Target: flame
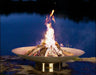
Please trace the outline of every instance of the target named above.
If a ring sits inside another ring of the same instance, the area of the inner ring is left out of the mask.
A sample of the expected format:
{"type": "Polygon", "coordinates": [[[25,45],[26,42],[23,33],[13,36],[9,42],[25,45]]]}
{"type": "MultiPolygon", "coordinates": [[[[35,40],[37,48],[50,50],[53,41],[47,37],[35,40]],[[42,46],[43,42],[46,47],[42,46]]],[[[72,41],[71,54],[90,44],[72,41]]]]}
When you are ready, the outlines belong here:
{"type": "Polygon", "coordinates": [[[54,30],[51,25],[51,23],[48,23],[47,25],[46,23],[47,29],[45,36],[45,39],[46,47],[48,47],[48,48],[55,44],[55,41],[54,30]]]}
{"type": "Polygon", "coordinates": [[[54,11],[53,9],[51,13],[49,17],[49,19],[47,15],[45,24],[47,28],[46,34],[45,35],[45,39],[46,47],[50,48],[51,46],[55,45],[55,40],[54,29],[52,27],[51,18],[51,16],[53,21],[56,19],[53,20],[53,19],[52,15],[53,17],[54,11]]]}
{"type": "Polygon", "coordinates": [[[53,17],[54,11],[53,9],[50,15],[51,18],[52,15],[53,17]]]}
{"type": "Polygon", "coordinates": [[[64,46],[62,42],[60,45],[62,48],[64,46]]]}
{"type": "MultiPolygon", "coordinates": [[[[53,13],[54,15],[54,10],[52,10],[51,14],[48,16],[46,16],[45,24],[47,28],[45,35],[44,34],[44,39],[41,40],[41,45],[38,45],[34,48],[26,53],[25,55],[27,55],[32,56],[30,55],[37,56],[43,56],[44,54],[45,57],[49,56],[47,57],[52,57],[65,56],[73,56],[73,53],[68,52],[65,50],[61,50],[63,49],[59,46],[63,46],[63,44],[61,44],[59,45],[57,41],[55,41],[54,29],[53,29],[52,25],[52,21],[56,22],[55,21],[55,19],[53,13]]],[[[44,68],[45,64],[43,62],[43,67],[42,71],[44,72],[45,71],[44,68]]],[[[49,64],[51,65],[48,67],[52,68],[53,64],[49,64]]],[[[54,69],[50,69],[50,72],[54,71],[52,70],[54,69]]]]}
{"type": "MultiPolygon", "coordinates": [[[[51,46],[55,45],[55,41],[54,30],[52,27],[51,19],[52,15],[53,17],[54,11],[53,9],[51,13],[49,17],[50,18],[46,17],[46,24],[45,22],[47,29],[45,36],[45,39],[46,47],[50,48],[51,46]]],[[[52,18],[52,20],[53,20],[53,19],[52,18]]],[[[55,20],[55,19],[54,18],[54,20],[55,20]]]]}
{"type": "MultiPolygon", "coordinates": [[[[41,40],[44,42],[46,47],[48,48],[45,54],[46,57],[48,54],[53,54],[56,53],[54,54],[58,53],[56,54],[62,54],[62,53],[57,47],[55,43],[56,43],[55,39],[54,30],[52,27],[52,22],[51,24],[52,20],[55,22],[55,19],[53,15],[54,14],[54,10],[53,9],[49,17],[47,15],[46,18],[45,24],[47,28],[47,31],[46,31],[44,40],[41,40]]],[[[57,55],[53,55],[55,56],[57,55]]]]}
{"type": "Polygon", "coordinates": [[[52,16],[52,19],[55,23],[55,19],[53,13],[54,15],[54,11],[53,9],[50,15],[51,18],[52,16]]]}

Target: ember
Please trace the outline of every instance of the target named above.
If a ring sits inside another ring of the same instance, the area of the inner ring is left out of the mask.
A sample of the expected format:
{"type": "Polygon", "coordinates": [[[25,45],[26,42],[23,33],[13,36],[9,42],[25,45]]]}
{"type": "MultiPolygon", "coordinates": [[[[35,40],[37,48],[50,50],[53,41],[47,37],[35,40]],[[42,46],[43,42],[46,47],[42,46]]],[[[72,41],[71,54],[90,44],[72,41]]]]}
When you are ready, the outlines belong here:
{"type": "Polygon", "coordinates": [[[64,50],[63,51],[57,41],[55,41],[54,29],[52,27],[52,21],[56,22],[55,21],[55,19],[53,13],[54,15],[54,11],[53,9],[51,13],[49,17],[48,15],[46,18],[45,24],[47,28],[47,30],[45,34],[44,39],[41,40],[41,44],[36,46],[34,49],[30,50],[26,53],[25,54],[25,55],[32,56],[41,56],[50,57],[48,56],[52,57],[65,56],[73,56],[73,54],[64,50]]]}

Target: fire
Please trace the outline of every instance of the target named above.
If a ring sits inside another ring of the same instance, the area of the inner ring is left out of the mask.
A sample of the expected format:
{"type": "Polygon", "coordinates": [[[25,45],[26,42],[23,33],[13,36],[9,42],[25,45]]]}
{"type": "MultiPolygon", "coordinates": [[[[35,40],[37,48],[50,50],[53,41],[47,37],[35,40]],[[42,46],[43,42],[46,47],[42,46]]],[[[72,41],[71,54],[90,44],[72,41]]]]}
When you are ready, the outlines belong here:
{"type": "Polygon", "coordinates": [[[53,21],[54,21],[56,20],[52,17],[54,13],[54,11],[53,9],[49,17],[47,15],[45,24],[47,28],[47,30],[45,36],[45,41],[46,47],[50,48],[51,46],[55,45],[55,40],[54,29],[52,27],[51,18],[51,16],[53,21]]]}
{"type": "MultiPolygon", "coordinates": [[[[25,53],[25,55],[32,56],[39,56],[52,57],[65,56],[73,56],[73,54],[69,52],[65,51],[67,50],[62,50],[62,49],[58,43],[59,42],[55,41],[54,29],[53,29],[52,25],[52,21],[56,22],[55,21],[55,19],[53,13],[54,15],[54,10],[52,10],[51,14],[48,16],[46,16],[45,24],[47,28],[46,33],[45,31],[44,39],[41,40],[41,44],[36,46],[31,50],[29,50],[29,51],[25,53]]],[[[63,46],[63,44],[60,45],[63,46]]]]}
{"type": "MultiPolygon", "coordinates": [[[[47,28],[47,30],[45,34],[45,39],[44,37],[45,41],[44,39],[45,45],[47,48],[48,48],[45,54],[46,57],[48,54],[55,54],[53,53],[57,54],[55,53],[60,54],[62,54],[62,52],[57,48],[55,39],[54,30],[52,27],[52,22],[51,24],[52,20],[55,22],[55,19],[53,15],[54,14],[54,10],[53,9],[49,17],[47,15],[45,24],[47,28]]],[[[56,56],[57,56],[57,55],[56,54],[56,56]]]]}
{"type": "Polygon", "coordinates": [[[48,47],[48,48],[54,45],[55,43],[55,42],[54,29],[52,28],[51,23],[49,23],[45,26],[47,26],[47,30],[45,35],[45,39],[46,47],[48,47]]]}
{"type": "Polygon", "coordinates": [[[52,15],[53,17],[54,11],[53,9],[50,15],[51,18],[52,15]]]}

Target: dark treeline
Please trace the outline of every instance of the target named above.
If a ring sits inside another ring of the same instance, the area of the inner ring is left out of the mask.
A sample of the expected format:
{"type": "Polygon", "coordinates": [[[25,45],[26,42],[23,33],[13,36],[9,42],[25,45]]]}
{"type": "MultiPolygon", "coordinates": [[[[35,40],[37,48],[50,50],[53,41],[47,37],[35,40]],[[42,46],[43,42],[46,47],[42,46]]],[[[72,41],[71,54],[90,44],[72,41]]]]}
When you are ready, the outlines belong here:
{"type": "Polygon", "coordinates": [[[31,13],[35,13],[33,12],[43,15],[48,13],[53,9],[55,9],[56,12],[54,13],[58,16],[59,15],[62,17],[66,18],[66,17],[73,20],[77,22],[84,20],[87,22],[89,20],[90,20],[94,21],[96,17],[95,7],[96,5],[96,0],[31,0],[25,1],[21,0],[15,1],[17,0],[13,1],[15,0],[2,0],[0,3],[0,14],[3,15],[1,14],[6,15],[8,15],[12,13],[24,13],[22,12],[31,13]]]}

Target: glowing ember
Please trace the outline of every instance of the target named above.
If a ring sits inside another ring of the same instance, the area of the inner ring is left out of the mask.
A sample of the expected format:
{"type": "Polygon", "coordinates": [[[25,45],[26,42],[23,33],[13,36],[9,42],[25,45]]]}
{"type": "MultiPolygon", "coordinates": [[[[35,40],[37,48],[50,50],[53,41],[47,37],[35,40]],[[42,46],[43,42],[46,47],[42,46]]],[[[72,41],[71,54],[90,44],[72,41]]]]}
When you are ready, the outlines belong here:
{"type": "MultiPolygon", "coordinates": [[[[46,56],[44,57],[50,56],[54,57],[63,56],[72,56],[73,54],[64,50],[62,50],[58,43],[55,41],[54,29],[52,27],[52,21],[56,22],[55,21],[55,19],[53,15],[54,14],[54,10],[53,9],[51,13],[49,17],[48,15],[46,18],[45,24],[47,28],[47,30],[44,36],[44,39],[41,40],[41,44],[36,46],[35,48],[27,52],[25,55],[27,55],[32,56],[30,55],[37,56],[46,56]]],[[[63,44],[60,45],[63,46],[63,44]]]]}

